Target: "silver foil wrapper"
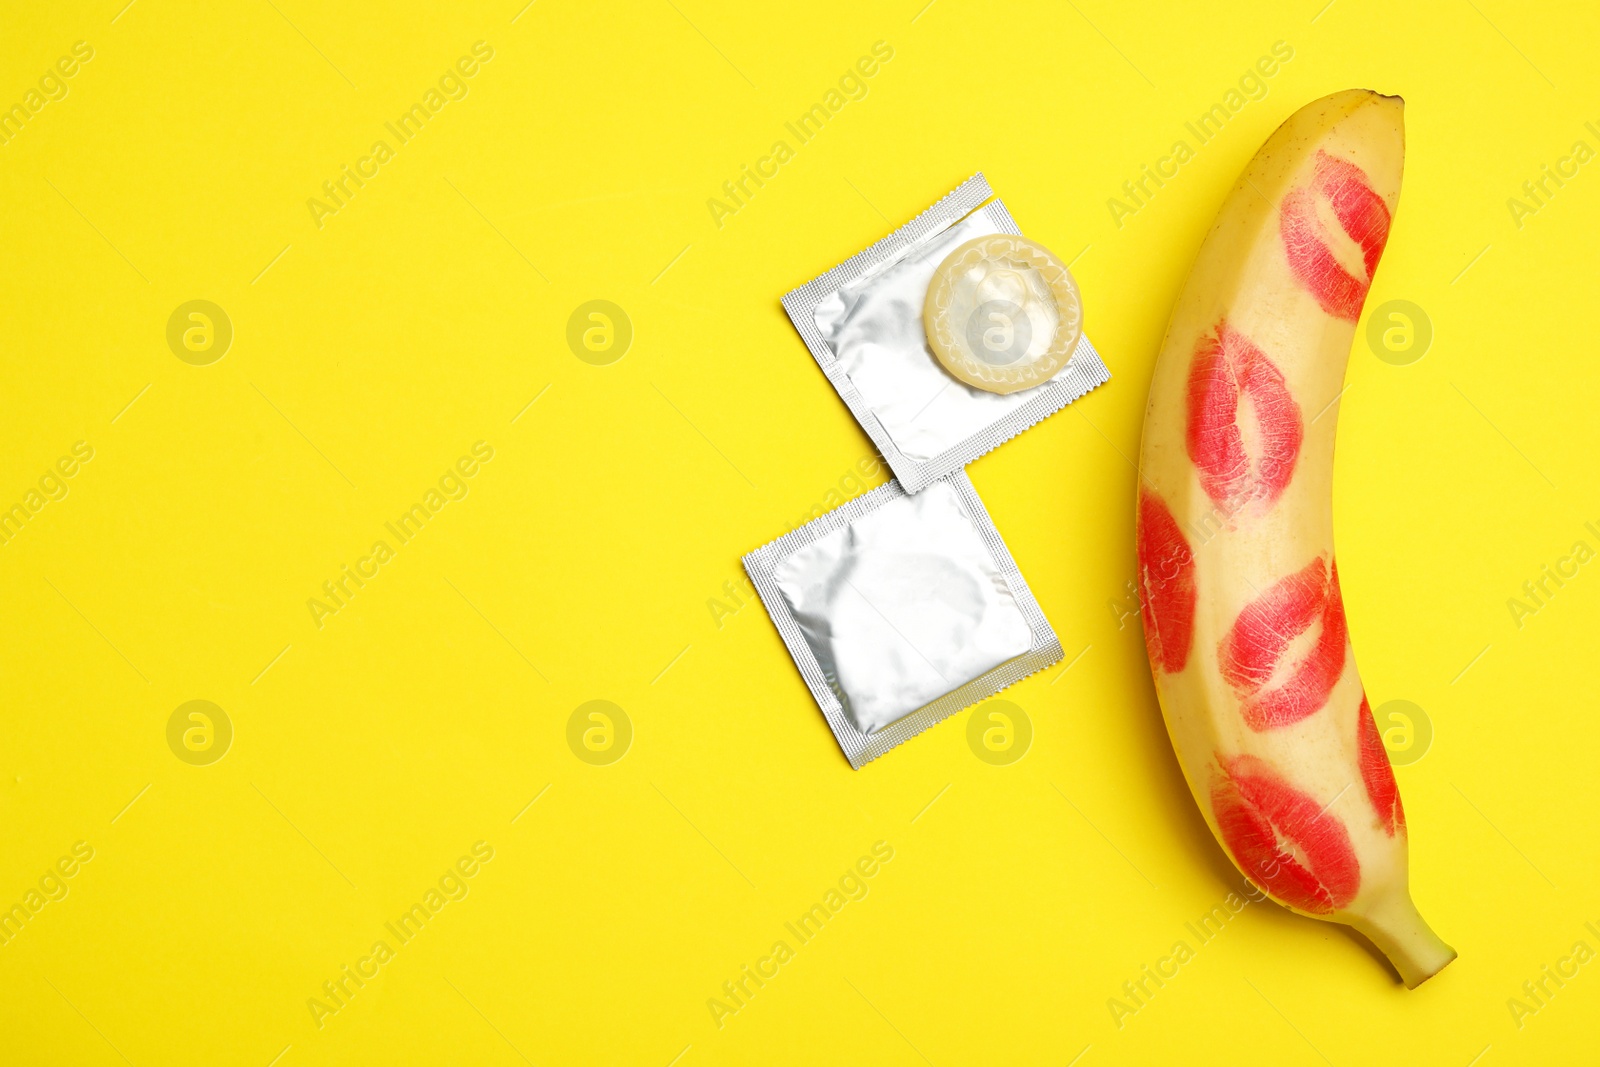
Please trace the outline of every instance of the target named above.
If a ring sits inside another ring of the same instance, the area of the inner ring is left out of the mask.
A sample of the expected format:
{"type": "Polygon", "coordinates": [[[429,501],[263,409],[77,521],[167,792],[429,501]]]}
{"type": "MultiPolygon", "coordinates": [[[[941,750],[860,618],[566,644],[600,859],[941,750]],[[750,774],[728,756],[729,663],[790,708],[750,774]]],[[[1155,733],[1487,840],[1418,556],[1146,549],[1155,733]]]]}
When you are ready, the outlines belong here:
{"type": "Polygon", "coordinates": [[[964,472],[958,472],[912,496],[893,481],[745,556],[744,565],[805,681],[851,765],[857,768],[952,714],[1061,659],[1062,648],[964,472]]]}

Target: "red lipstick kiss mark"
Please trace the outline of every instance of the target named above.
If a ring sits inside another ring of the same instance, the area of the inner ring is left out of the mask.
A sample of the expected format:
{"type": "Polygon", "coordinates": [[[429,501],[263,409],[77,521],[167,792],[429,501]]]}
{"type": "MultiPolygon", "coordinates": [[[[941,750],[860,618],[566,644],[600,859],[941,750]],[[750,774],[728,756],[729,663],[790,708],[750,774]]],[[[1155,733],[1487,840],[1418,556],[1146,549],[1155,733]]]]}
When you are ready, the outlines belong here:
{"type": "Polygon", "coordinates": [[[1206,494],[1229,515],[1255,499],[1269,505],[1277,500],[1292,477],[1303,437],[1302,415],[1278,368],[1258,347],[1224,321],[1218,324],[1215,336],[1205,335],[1197,348],[1188,380],[1186,447],[1206,494]],[[1246,448],[1239,411],[1242,396],[1254,411],[1257,456],[1253,461],[1246,448]]]}
{"type": "Polygon", "coordinates": [[[1347,627],[1335,567],[1330,570],[1319,556],[1303,569],[1277,582],[1243,609],[1218,647],[1220,674],[1240,693],[1242,718],[1253,730],[1264,731],[1295,723],[1323,708],[1344,668],[1347,639],[1347,627]],[[1284,662],[1290,644],[1317,623],[1322,627],[1315,644],[1295,663],[1284,662]],[[1268,688],[1276,675],[1282,681],[1268,688]]]}
{"type": "Polygon", "coordinates": [[[1327,314],[1353,322],[1357,321],[1376,266],[1386,243],[1392,217],[1385,202],[1372,188],[1363,170],[1346,160],[1331,157],[1319,149],[1310,186],[1292,189],[1280,204],[1280,229],[1289,265],[1300,284],[1313,295],[1327,314]],[[1362,248],[1365,276],[1358,279],[1341,265],[1328,244],[1332,235],[1317,215],[1318,198],[1325,199],[1346,235],[1362,248]]]}
{"type": "Polygon", "coordinates": [[[1212,801],[1221,836],[1236,862],[1251,880],[1285,903],[1309,913],[1324,914],[1343,908],[1356,894],[1360,884],[1360,866],[1344,824],[1310,796],[1292,787],[1265,761],[1246,755],[1224,762],[1218,757],[1223,769],[1212,778],[1212,801]]]}
{"type": "Polygon", "coordinates": [[[1393,837],[1397,829],[1403,834],[1406,828],[1405,818],[1396,780],[1366,697],[1363,695],[1358,712],[1359,763],[1366,791],[1388,835],[1393,837]]]}
{"type": "Polygon", "coordinates": [[[1191,647],[1196,599],[1194,556],[1187,541],[1164,501],[1150,490],[1140,489],[1137,543],[1140,568],[1141,610],[1147,649],[1151,663],[1169,673],[1183,671],[1191,647]]]}

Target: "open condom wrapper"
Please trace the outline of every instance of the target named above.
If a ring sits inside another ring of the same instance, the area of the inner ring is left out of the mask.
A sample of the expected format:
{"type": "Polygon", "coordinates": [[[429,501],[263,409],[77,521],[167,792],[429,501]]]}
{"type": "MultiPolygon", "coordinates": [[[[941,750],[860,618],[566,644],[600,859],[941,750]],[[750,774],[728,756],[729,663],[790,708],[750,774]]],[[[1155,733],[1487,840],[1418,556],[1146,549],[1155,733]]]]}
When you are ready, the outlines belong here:
{"type": "Polygon", "coordinates": [[[906,493],[917,493],[1037,423],[1109,379],[1111,375],[1085,334],[1065,366],[1042,385],[1005,395],[970,387],[945,370],[928,345],[923,322],[923,304],[935,270],[954,249],[974,238],[993,233],[1022,233],[980,172],[903,227],[838,266],[788,293],[781,302],[824,374],[880,451],[906,493]]]}

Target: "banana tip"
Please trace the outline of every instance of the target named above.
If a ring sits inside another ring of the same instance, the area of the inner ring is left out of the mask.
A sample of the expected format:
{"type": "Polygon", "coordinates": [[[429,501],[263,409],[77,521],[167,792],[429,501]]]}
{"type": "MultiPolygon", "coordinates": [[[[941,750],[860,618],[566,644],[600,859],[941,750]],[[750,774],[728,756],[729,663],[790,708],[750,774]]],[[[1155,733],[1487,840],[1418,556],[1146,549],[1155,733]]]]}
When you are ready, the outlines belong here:
{"type": "Polygon", "coordinates": [[[1458,954],[1454,949],[1447,945],[1443,945],[1444,952],[1439,954],[1425,964],[1429,969],[1414,971],[1408,974],[1401,969],[1402,979],[1407,989],[1415,989],[1442,970],[1446,966],[1457,958],[1458,954]]]}
{"type": "Polygon", "coordinates": [[[1437,935],[1424,920],[1407,893],[1375,901],[1369,913],[1352,918],[1351,924],[1387,957],[1408,989],[1414,989],[1457,958],[1457,952],[1437,935]]]}

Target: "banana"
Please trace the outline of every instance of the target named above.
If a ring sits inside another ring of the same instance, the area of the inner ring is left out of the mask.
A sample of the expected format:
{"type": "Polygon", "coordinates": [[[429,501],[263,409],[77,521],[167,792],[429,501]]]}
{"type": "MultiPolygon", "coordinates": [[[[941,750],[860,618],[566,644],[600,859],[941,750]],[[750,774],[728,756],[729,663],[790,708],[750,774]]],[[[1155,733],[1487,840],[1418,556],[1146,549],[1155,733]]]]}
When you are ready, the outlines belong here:
{"type": "Polygon", "coordinates": [[[1456,957],[1419,915],[1408,888],[1406,823],[1399,793],[1353,660],[1334,556],[1331,489],[1336,420],[1333,415],[1356,325],[1398,201],[1404,155],[1403,100],[1353,89],[1316,100],[1290,117],[1262,146],[1224,202],[1177,302],[1153,376],[1142,440],[1137,530],[1142,615],[1149,657],[1165,721],[1188,783],[1212,830],[1241,871],[1280,903],[1304,915],[1351,925],[1387,955],[1408,987],[1415,987],[1456,957]]]}

